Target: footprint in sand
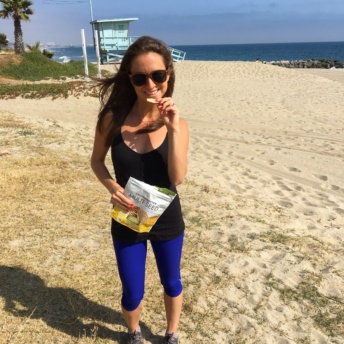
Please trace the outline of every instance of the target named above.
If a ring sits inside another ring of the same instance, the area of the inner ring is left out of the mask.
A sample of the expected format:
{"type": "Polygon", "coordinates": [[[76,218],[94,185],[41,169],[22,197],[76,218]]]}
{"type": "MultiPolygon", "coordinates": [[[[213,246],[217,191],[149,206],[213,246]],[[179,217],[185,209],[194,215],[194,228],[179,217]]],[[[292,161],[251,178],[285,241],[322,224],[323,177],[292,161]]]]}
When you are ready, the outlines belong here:
{"type": "Polygon", "coordinates": [[[316,214],[314,211],[308,209],[306,210],[302,213],[306,216],[312,216],[316,214]]]}
{"type": "Polygon", "coordinates": [[[235,191],[237,193],[242,194],[246,192],[246,190],[242,188],[235,184],[233,184],[230,186],[231,190],[235,191]]]}
{"type": "Polygon", "coordinates": [[[304,191],[304,190],[301,186],[297,186],[296,185],[295,190],[300,191],[304,191]]]}
{"type": "Polygon", "coordinates": [[[282,191],[278,190],[279,191],[274,191],[274,195],[275,194],[279,196],[285,196],[282,191]]]}
{"type": "Polygon", "coordinates": [[[344,209],[340,208],[335,208],[334,210],[340,215],[344,215],[344,209]]]}
{"type": "Polygon", "coordinates": [[[293,190],[291,189],[286,185],[282,182],[280,181],[276,183],[278,184],[278,185],[282,190],[290,192],[291,191],[293,190]]]}
{"type": "Polygon", "coordinates": [[[306,201],[305,204],[306,206],[311,207],[318,208],[319,206],[320,205],[316,204],[306,201]]]}
{"type": "Polygon", "coordinates": [[[283,207],[288,208],[292,208],[294,206],[293,203],[292,203],[288,201],[281,201],[277,203],[283,207]]]}
{"type": "Polygon", "coordinates": [[[323,181],[327,181],[328,179],[328,177],[323,175],[314,175],[315,177],[323,181]]]}
{"type": "Polygon", "coordinates": [[[298,170],[300,169],[294,167],[290,167],[289,170],[289,171],[294,172],[301,172],[301,170],[298,170]]]}

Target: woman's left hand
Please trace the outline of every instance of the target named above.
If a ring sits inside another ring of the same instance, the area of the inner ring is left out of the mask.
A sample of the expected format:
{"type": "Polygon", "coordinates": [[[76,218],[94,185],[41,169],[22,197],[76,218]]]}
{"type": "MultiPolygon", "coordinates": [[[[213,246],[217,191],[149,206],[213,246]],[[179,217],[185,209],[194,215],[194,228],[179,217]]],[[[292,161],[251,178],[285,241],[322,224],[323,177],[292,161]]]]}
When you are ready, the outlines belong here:
{"type": "Polygon", "coordinates": [[[168,129],[178,129],[179,123],[179,110],[176,106],[172,98],[166,97],[167,98],[162,98],[157,105],[161,115],[161,117],[164,123],[168,129]]]}

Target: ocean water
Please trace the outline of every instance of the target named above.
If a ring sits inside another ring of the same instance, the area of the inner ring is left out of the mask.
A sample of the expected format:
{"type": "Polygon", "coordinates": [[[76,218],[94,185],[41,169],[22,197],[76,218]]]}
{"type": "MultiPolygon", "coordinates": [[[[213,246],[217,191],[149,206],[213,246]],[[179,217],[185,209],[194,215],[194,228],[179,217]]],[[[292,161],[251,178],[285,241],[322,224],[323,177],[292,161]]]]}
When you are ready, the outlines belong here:
{"type": "MultiPolygon", "coordinates": [[[[257,59],[268,62],[286,60],[290,61],[295,60],[318,59],[324,59],[337,60],[344,63],[344,42],[317,42],[315,43],[286,43],[264,44],[232,44],[210,45],[184,45],[178,46],[173,45],[172,47],[186,52],[185,60],[210,61],[254,61],[257,59]]],[[[48,47],[47,50],[54,52],[53,60],[60,62],[67,62],[71,60],[83,60],[83,52],[81,46],[69,46],[67,47],[48,47]]],[[[96,62],[96,53],[93,46],[88,46],[86,50],[88,62],[96,62]]]]}

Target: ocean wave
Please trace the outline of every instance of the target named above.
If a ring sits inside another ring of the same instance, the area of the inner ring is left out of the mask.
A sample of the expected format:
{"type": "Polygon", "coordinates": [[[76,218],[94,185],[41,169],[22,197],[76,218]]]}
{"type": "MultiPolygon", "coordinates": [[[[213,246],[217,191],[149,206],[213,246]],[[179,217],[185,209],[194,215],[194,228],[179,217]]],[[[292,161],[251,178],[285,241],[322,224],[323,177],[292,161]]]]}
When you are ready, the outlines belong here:
{"type": "Polygon", "coordinates": [[[67,63],[71,61],[71,59],[67,56],[63,56],[59,57],[59,60],[63,60],[61,61],[59,62],[66,63],[67,63]]]}

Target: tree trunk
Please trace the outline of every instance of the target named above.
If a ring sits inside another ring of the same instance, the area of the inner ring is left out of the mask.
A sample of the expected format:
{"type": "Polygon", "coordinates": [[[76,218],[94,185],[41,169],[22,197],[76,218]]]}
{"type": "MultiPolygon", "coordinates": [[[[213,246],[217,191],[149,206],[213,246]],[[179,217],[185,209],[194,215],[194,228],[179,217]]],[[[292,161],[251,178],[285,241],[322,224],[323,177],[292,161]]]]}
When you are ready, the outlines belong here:
{"type": "Polygon", "coordinates": [[[15,40],[14,49],[16,54],[20,54],[24,52],[24,47],[23,36],[21,27],[21,23],[20,19],[16,18],[14,20],[14,28],[15,26],[14,33],[15,40]]]}

